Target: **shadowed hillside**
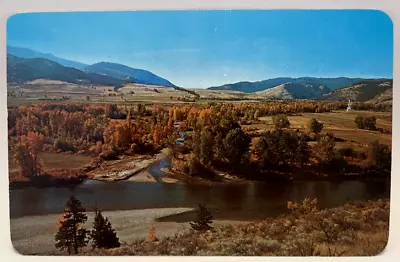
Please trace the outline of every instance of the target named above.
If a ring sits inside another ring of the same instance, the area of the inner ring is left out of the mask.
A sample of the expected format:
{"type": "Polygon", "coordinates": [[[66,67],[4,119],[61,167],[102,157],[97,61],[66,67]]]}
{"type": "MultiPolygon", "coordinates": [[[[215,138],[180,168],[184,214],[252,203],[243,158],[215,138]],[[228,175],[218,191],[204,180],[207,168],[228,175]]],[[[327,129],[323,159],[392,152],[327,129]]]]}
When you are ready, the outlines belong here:
{"type": "Polygon", "coordinates": [[[323,95],[322,100],[337,101],[345,101],[349,100],[363,102],[367,101],[384,92],[387,90],[391,89],[393,84],[393,80],[386,79],[384,80],[371,80],[358,82],[357,84],[335,90],[327,94],[323,95]]]}
{"type": "Polygon", "coordinates": [[[95,84],[115,86],[124,84],[126,81],[102,75],[91,73],[86,73],[71,67],[66,67],[56,62],[41,58],[24,59],[8,54],[7,57],[7,83],[20,83],[37,79],[41,79],[58,80],[72,83],[89,84],[95,84]]]}
{"type": "Polygon", "coordinates": [[[266,98],[287,99],[311,99],[319,97],[323,94],[327,93],[330,91],[327,87],[309,84],[305,84],[287,83],[288,84],[283,84],[276,87],[261,91],[256,92],[255,94],[262,96],[266,98]]]}
{"type": "Polygon", "coordinates": [[[165,86],[169,86],[174,87],[172,83],[167,80],[156,75],[148,71],[141,69],[132,68],[121,64],[106,62],[101,62],[85,67],[84,70],[86,72],[99,74],[121,79],[133,80],[135,83],[165,86]]]}
{"type": "Polygon", "coordinates": [[[253,82],[240,82],[232,84],[228,84],[209,88],[211,90],[231,90],[240,91],[248,93],[251,93],[271,88],[287,83],[306,85],[324,86],[331,90],[351,85],[364,79],[361,78],[348,78],[344,77],[332,78],[322,78],[306,77],[294,78],[286,77],[277,78],[269,79],[261,81],[253,82]]]}

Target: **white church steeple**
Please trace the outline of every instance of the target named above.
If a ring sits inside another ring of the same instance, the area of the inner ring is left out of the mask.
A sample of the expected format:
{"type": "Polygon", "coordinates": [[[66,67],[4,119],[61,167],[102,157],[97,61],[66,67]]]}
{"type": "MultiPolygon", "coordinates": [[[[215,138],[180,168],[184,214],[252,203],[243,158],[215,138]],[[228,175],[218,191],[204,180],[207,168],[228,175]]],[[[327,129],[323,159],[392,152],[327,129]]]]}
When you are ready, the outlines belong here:
{"type": "Polygon", "coordinates": [[[351,102],[349,98],[347,109],[346,111],[348,112],[352,110],[351,106],[351,102]]]}

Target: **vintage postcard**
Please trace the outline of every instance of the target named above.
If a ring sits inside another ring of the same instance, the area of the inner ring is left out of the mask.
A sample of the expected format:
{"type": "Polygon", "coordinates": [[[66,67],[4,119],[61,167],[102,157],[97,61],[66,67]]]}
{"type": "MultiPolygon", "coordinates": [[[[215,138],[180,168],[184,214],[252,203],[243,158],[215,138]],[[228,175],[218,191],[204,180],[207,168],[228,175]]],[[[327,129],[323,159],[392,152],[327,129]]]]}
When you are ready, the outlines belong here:
{"type": "Polygon", "coordinates": [[[368,256],[381,254],[388,242],[392,138],[393,62],[393,23],[384,12],[373,10],[195,10],[189,11],[146,11],[23,13],[11,16],[7,22],[7,84],[8,138],[11,238],[15,250],[22,255],[203,256],[368,256]]]}

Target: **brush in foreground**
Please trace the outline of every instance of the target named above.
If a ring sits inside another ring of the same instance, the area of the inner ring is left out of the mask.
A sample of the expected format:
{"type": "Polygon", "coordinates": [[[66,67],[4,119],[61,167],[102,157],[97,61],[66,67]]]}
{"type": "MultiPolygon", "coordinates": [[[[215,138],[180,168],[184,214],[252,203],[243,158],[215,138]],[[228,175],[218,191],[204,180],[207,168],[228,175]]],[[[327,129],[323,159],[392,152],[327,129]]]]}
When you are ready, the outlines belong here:
{"type": "Polygon", "coordinates": [[[376,255],[383,251],[387,243],[389,231],[389,200],[372,201],[363,203],[348,204],[340,207],[322,210],[318,210],[318,205],[316,200],[307,199],[300,203],[287,203],[291,213],[277,218],[270,218],[261,222],[244,224],[237,226],[228,225],[216,228],[211,231],[200,231],[192,230],[180,233],[172,237],[163,238],[156,242],[150,242],[143,239],[116,249],[90,251],[85,255],[199,255],[216,256],[220,255],[237,256],[367,256],[376,255]]]}

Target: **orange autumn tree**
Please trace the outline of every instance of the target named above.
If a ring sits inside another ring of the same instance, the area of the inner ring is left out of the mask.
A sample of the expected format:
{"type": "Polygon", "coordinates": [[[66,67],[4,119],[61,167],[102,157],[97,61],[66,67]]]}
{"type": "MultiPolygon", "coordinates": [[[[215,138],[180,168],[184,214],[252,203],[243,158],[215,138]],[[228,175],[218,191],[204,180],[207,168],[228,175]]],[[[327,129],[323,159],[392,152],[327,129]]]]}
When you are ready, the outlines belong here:
{"type": "Polygon", "coordinates": [[[153,140],[155,144],[159,144],[160,142],[160,132],[157,126],[155,126],[154,129],[153,136],[153,140]]]}
{"type": "Polygon", "coordinates": [[[132,143],[132,135],[130,127],[125,123],[123,124],[117,124],[115,128],[116,130],[114,135],[115,135],[116,146],[119,148],[127,149],[132,143]]]}
{"type": "Polygon", "coordinates": [[[36,176],[40,174],[41,164],[38,157],[39,153],[43,150],[43,145],[44,137],[41,133],[33,132],[29,131],[27,135],[19,137],[19,139],[16,143],[13,148],[13,156],[15,161],[19,167],[19,171],[23,176],[27,177],[31,177],[36,176]]]}
{"type": "Polygon", "coordinates": [[[104,129],[103,136],[103,142],[104,140],[103,147],[103,151],[112,151],[117,147],[116,142],[115,132],[115,128],[110,122],[110,125],[104,129]]]}
{"type": "Polygon", "coordinates": [[[167,127],[168,131],[172,130],[173,128],[173,123],[174,125],[172,118],[169,118],[167,123],[167,127]]]}

